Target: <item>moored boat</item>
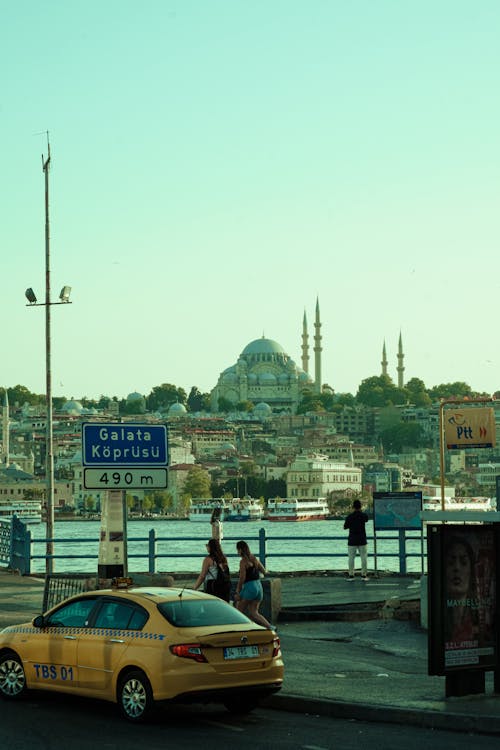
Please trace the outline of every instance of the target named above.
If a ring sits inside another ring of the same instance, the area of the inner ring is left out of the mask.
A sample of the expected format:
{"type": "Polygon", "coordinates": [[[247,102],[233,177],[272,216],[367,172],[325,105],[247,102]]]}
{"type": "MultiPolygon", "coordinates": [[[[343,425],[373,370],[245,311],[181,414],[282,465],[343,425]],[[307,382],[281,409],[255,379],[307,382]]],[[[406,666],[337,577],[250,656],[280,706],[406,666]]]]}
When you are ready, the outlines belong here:
{"type": "Polygon", "coordinates": [[[226,501],[225,516],[225,520],[230,522],[257,521],[261,519],[263,514],[263,509],[259,502],[255,499],[248,496],[241,498],[235,498],[226,501]]]}
{"type": "Polygon", "coordinates": [[[7,520],[15,516],[24,523],[29,524],[37,524],[42,522],[42,514],[41,501],[33,499],[20,499],[18,500],[11,500],[7,502],[0,502],[0,520],[7,520]]]}
{"type": "Polygon", "coordinates": [[[210,523],[213,512],[215,508],[221,508],[220,520],[222,521],[226,520],[226,501],[222,498],[193,498],[190,503],[189,516],[189,520],[195,522],[201,522],[210,523]]]}
{"type": "MultiPolygon", "coordinates": [[[[495,499],[488,497],[453,497],[445,496],[444,501],[444,511],[494,511],[497,509],[495,499]]],[[[423,496],[423,508],[425,511],[432,510],[442,510],[442,505],[441,498],[436,496],[423,496]]]]}
{"type": "Polygon", "coordinates": [[[329,514],[328,504],[324,498],[300,499],[278,499],[268,501],[267,519],[270,521],[305,521],[324,520],[328,518],[329,514]]]}

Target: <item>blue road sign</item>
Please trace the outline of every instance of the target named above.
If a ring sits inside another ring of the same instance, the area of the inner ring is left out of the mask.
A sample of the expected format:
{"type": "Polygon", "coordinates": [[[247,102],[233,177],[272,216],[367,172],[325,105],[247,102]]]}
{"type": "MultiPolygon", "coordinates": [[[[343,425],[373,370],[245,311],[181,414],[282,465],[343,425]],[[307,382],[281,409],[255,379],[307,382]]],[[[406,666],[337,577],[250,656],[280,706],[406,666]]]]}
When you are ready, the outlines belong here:
{"type": "Polygon", "coordinates": [[[82,424],[82,462],[84,466],[121,467],[147,466],[149,467],[166,466],[168,462],[167,435],[167,429],[165,425],[158,425],[127,423],[100,423],[91,422],[82,424]]]}

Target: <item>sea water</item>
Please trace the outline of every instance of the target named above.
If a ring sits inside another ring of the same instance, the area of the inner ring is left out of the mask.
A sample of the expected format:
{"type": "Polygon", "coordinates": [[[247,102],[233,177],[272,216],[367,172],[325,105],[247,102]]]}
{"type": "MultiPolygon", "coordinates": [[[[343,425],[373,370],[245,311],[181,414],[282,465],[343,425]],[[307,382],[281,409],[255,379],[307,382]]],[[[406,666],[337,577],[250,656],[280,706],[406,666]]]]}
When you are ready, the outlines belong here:
{"type": "MultiPolygon", "coordinates": [[[[228,558],[231,570],[236,570],[238,565],[236,542],[241,539],[247,541],[253,553],[262,557],[259,541],[259,532],[263,528],[266,538],[266,569],[272,573],[336,570],[341,571],[347,570],[347,533],[343,528],[343,520],[330,520],[299,522],[274,522],[260,520],[244,522],[224,522],[222,547],[228,558]]],[[[198,572],[206,552],[206,543],[210,535],[210,524],[152,518],[141,520],[129,520],[127,524],[127,548],[129,572],[143,572],[149,569],[149,536],[152,529],[156,538],[155,551],[155,572],[198,572]]],[[[96,571],[99,551],[100,520],[90,521],[56,521],[54,528],[55,572],[91,572],[96,571]],[[71,560],[71,554],[84,556],[71,560]]],[[[373,524],[370,520],[367,525],[369,570],[400,571],[398,532],[378,532],[374,538],[373,524]]],[[[419,532],[412,531],[406,535],[405,550],[412,555],[406,559],[407,571],[419,573],[425,565],[424,552],[425,548],[419,532]]],[[[33,543],[32,555],[45,555],[46,528],[44,523],[30,526],[33,543]]],[[[33,573],[45,571],[45,558],[32,560],[31,569],[33,573]]]]}

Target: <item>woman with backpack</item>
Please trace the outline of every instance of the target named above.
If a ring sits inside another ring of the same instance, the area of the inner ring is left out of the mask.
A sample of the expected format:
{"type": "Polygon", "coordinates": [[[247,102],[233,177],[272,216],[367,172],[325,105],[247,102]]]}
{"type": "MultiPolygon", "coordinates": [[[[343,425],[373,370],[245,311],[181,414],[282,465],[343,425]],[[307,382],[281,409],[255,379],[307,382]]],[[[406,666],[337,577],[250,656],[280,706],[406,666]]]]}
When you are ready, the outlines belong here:
{"type": "Polygon", "coordinates": [[[205,592],[211,594],[229,602],[230,598],[230,580],[228,563],[219,543],[216,539],[210,539],[207,543],[207,556],[204,558],[200,574],[193,587],[196,591],[203,584],[205,592]]]}

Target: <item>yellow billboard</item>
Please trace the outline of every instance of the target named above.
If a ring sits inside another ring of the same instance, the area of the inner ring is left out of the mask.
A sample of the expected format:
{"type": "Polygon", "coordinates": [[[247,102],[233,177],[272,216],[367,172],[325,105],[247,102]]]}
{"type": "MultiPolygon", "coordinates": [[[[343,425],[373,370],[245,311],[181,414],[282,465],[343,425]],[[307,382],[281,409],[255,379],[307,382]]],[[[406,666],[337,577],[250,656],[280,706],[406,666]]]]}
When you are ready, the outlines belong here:
{"type": "Polygon", "coordinates": [[[490,448],[495,446],[496,440],[494,409],[490,407],[480,407],[465,406],[464,408],[444,410],[444,426],[446,445],[448,449],[465,448],[490,448]]]}

